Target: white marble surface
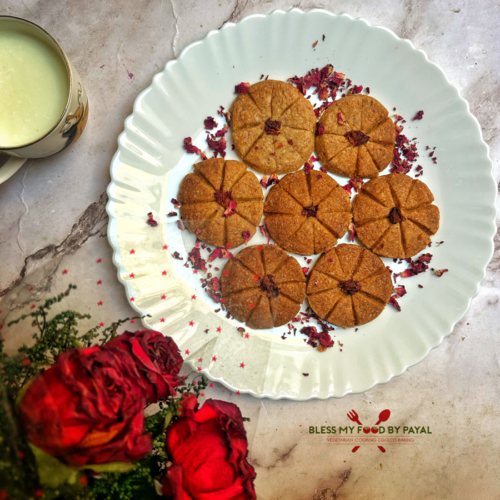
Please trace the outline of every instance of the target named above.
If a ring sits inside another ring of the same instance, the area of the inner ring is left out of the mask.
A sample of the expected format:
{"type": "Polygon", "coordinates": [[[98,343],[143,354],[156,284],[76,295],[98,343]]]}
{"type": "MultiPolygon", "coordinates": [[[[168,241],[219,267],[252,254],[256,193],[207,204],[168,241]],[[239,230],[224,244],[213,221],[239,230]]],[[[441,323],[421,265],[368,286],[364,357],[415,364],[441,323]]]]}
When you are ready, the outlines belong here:
{"type": "MultiPolygon", "coordinates": [[[[69,282],[77,283],[79,288],[64,305],[92,314],[91,325],[132,315],[116,275],[106,237],[105,190],[109,180],[109,163],[116,149],[116,141],[138,93],[150,84],[153,75],[188,44],[228,21],[237,21],[250,13],[267,13],[277,9],[320,7],[366,19],[372,24],[385,26],[411,40],[438,64],[469,101],[472,111],[479,120],[495,166],[496,180],[500,180],[499,158],[500,98],[499,75],[500,5],[495,1],[382,0],[377,2],[301,1],[294,4],[279,0],[150,0],[120,1],[0,0],[0,14],[19,16],[42,25],[58,39],[84,79],[91,104],[87,130],[76,146],[53,158],[28,161],[18,174],[0,186],[0,325],[4,325],[42,299],[61,290],[69,282]]],[[[500,241],[497,237],[497,251],[481,289],[469,311],[450,336],[422,362],[398,378],[366,393],[334,400],[299,403],[263,400],[233,394],[218,385],[207,391],[207,397],[235,401],[252,421],[247,424],[251,461],[257,471],[256,489],[263,500],[331,500],[337,498],[376,499],[469,499],[498,500],[500,488],[500,383],[500,308],[500,241]],[[431,427],[432,435],[419,437],[414,445],[388,446],[386,455],[366,445],[353,455],[349,446],[328,443],[325,436],[308,434],[308,426],[347,425],[346,413],[354,407],[363,422],[374,424],[381,409],[390,408],[392,425],[423,425],[431,427]]],[[[27,323],[14,327],[0,329],[9,350],[30,339],[32,330],[27,323]]]]}

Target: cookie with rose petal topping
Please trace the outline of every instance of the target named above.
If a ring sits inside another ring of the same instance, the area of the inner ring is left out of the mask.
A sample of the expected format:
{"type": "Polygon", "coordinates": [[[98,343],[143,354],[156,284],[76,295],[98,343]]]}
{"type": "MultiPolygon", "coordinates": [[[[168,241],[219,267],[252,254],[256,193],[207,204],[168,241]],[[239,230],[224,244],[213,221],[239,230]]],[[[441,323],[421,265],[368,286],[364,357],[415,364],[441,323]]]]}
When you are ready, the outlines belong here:
{"type": "Polygon", "coordinates": [[[296,171],[309,159],[314,149],[314,141],[316,126],[316,117],[311,103],[292,85],[283,81],[265,80],[250,86],[247,92],[239,94],[230,108],[231,124],[236,152],[243,161],[259,172],[266,174],[283,174],[296,171]]]}
{"type": "Polygon", "coordinates": [[[316,150],[322,165],[329,171],[339,175],[355,178],[367,177],[372,178],[378,176],[380,171],[386,168],[392,160],[396,134],[394,122],[389,118],[387,109],[378,101],[372,97],[365,95],[351,95],[338,100],[325,111],[318,122],[323,133],[316,136],[316,150]]]}
{"type": "Polygon", "coordinates": [[[246,242],[254,235],[262,217],[263,209],[263,197],[262,188],[256,176],[241,162],[219,158],[211,158],[194,165],[194,172],[185,176],[181,183],[178,195],[181,217],[186,228],[204,242],[219,247],[235,248],[246,242]]]}
{"type": "Polygon", "coordinates": [[[225,301],[225,305],[230,314],[236,319],[245,323],[251,328],[260,329],[271,328],[281,326],[289,322],[297,315],[304,300],[306,287],[304,274],[298,262],[276,245],[260,245],[246,248],[241,251],[225,265],[221,279],[221,291],[225,301]]]}
{"type": "Polygon", "coordinates": [[[430,236],[435,234],[439,228],[440,216],[439,208],[433,204],[434,196],[426,184],[419,180],[405,175],[394,173],[373,179],[363,185],[353,202],[353,217],[357,235],[361,243],[378,255],[391,258],[407,258],[415,255],[426,248],[430,241],[430,236]]]}
{"type": "Polygon", "coordinates": [[[368,323],[380,315],[391,296],[393,288],[392,279],[390,273],[380,258],[370,251],[354,244],[340,244],[319,258],[309,276],[307,286],[307,298],[312,309],[319,317],[337,326],[345,328],[358,326],[368,323]]]}
{"type": "Polygon", "coordinates": [[[303,170],[285,176],[270,190],[264,205],[264,222],[271,238],[285,250],[302,255],[310,255],[324,252],[335,246],[338,240],[344,236],[351,221],[351,205],[349,197],[343,188],[329,174],[316,170],[312,170],[307,173],[303,170]]]}

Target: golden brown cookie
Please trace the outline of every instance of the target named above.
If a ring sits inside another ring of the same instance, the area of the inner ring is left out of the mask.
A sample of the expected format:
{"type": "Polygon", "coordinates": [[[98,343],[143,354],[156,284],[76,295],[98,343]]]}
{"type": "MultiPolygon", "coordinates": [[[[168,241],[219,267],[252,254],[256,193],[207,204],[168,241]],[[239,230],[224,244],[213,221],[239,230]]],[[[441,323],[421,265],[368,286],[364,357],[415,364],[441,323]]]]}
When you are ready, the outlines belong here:
{"type": "Polygon", "coordinates": [[[328,252],[317,261],[308,279],[307,288],[307,295],[310,306],[319,317],[337,326],[345,328],[362,325],[371,321],[380,315],[391,296],[393,288],[391,276],[381,259],[370,251],[354,244],[341,244],[328,252]]]}
{"type": "Polygon", "coordinates": [[[439,227],[440,213],[438,207],[432,204],[434,197],[428,187],[421,181],[402,174],[389,174],[371,180],[363,185],[359,194],[353,200],[353,216],[357,235],[360,241],[375,253],[384,257],[395,258],[407,258],[415,255],[427,247],[430,240],[430,236],[436,233],[439,227]]]}
{"type": "Polygon", "coordinates": [[[396,134],[394,122],[389,118],[387,109],[375,99],[366,95],[355,95],[344,97],[332,105],[324,112],[319,121],[323,126],[324,133],[316,137],[316,150],[322,165],[328,170],[339,175],[355,178],[366,177],[370,178],[375,177],[392,161],[396,134]]]}
{"type": "Polygon", "coordinates": [[[187,175],[181,183],[178,195],[178,200],[181,205],[180,212],[185,226],[190,232],[195,233],[200,240],[215,246],[231,248],[238,247],[254,235],[262,217],[263,209],[263,196],[261,186],[256,176],[241,162],[219,158],[213,158],[194,165],[194,172],[187,175]]]}
{"type": "Polygon", "coordinates": [[[221,290],[227,309],[234,318],[247,324],[250,328],[261,329],[282,326],[290,321],[296,316],[305,297],[305,291],[306,287],[304,274],[298,262],[275,244],[246,247],[225,265],[221,279],[221,290]]]}
{"type": "Polygon", "coordinates": [[[309,159],[314,149],[314,138],[316,127],[316,117],[311,103],[292,85],[283,81],[267,80],[250,86],[247,93],[238,95],[230,109],[233,138],[237,154],[249,165],[264,174],[283,174],[296,171],[309,159]]]}
{"type": "Polygon", "coordinates": [[[312,170],[307,175],[304,170],[287,175],[271,189],[266,199],[264,207],[264,222],[271,238],[279,245],[288,251],[302,255],[309,255],[321,253],[333,248],[346,232],[351,221],[351,206],[349,197],[345,191],[334,179],[324,172],[312,170]]]}

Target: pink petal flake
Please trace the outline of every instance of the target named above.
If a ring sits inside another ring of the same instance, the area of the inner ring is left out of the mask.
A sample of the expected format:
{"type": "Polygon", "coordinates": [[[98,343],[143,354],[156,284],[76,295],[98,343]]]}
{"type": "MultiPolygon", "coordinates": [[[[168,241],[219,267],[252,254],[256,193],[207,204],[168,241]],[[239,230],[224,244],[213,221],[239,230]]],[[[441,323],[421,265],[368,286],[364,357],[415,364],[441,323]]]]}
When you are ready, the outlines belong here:
{"type": "Polygon", "coordinates": [[[250,86],[250,83],[248,82],[243,82],[235,86],[235,93],[238,94],[245,94],[247,93],[250,86]]]}

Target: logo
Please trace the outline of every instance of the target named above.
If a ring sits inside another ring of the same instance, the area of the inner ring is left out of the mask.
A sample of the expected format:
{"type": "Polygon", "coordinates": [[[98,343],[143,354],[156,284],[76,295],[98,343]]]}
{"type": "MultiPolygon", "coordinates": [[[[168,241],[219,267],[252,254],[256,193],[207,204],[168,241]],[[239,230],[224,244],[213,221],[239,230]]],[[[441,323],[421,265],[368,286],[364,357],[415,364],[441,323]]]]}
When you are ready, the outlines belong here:
{"type": "MultiPolygon", "coordinates": [[[[377,426],[382,422],[386,422],[390,417],[391,413],[389,409],[386,409],[379,413],[379,418],[376,424],[372,428],[368,427],[363,427],[363,432],[366,434],[372,433],[376,434],[380,431],[377,426]]],[[[348,412],[347,415],[350,420],[357,423],[360,426],[364,426],[359,420],[358,414],[353,410],[350,411],[352,412],[348,412]]],[[[378,449],[383,453],[386,453],[385,447],[378,445],[378,449]]],[[[356,445],[352,450],[354,454],[360,447],[360,445],[356,445]]]]}
{"type": "Polygon", "coordinates": [[[363,425],[357,412],[353,409],[346,414],[350,421],[359,425],[355,426],[323,426],[317,427],[313,426],[309,426],[309,434],[328,434],[339,435],[334,437],[328,437],[327,441],[331,443],[347,445],[354,445],[351,452],[354,453],[363,445],[375,445],[383,453],[387,452],[384,445],[395,444],[411,444],[415,443],[415,435],[422,434],[432,434],[429,426],[416,426],[400,425],[380,426],[391,418],[391,411],[388,409],[381,411],[376,422],[371,426],[363,425]]]}

